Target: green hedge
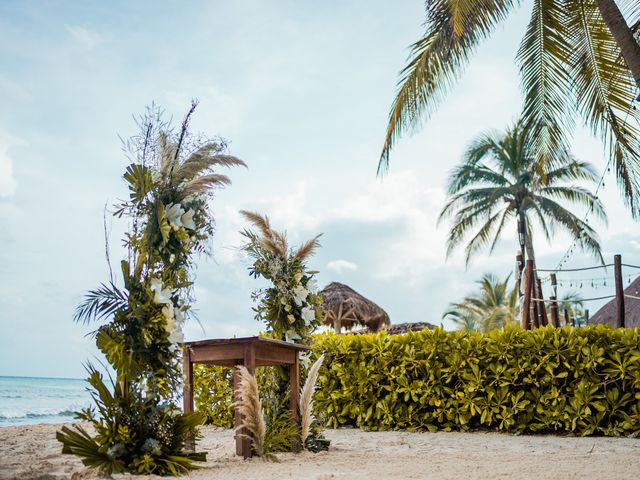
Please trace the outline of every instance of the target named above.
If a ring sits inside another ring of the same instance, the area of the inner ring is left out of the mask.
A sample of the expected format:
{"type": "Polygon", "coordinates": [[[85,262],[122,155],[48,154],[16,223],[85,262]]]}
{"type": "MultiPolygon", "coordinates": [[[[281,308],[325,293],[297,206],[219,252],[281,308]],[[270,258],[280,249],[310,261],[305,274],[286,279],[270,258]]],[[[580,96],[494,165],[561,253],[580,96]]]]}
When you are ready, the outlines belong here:
{"type": "MultiPolygon", "coordinates": [[[[640,435],[640,329],[613,329],[602,325],[583,328],[545,328],[529,331],[512,328],[487,333],[447,332],[441,329],[388,336],[384,333],[361,335],[322,334],[315,337],[314,354],[326,353],[326,360],[319,377],[315,405],[329,427],[350,425],[373,430],[404,429],[415,430],[454,430],[487,429],[517,433],[534,432],[572,432],[576,434],[640,435]]],[[[217,404],[219,408],[230,408],[230,396],[222,393],[217,404]]]]}

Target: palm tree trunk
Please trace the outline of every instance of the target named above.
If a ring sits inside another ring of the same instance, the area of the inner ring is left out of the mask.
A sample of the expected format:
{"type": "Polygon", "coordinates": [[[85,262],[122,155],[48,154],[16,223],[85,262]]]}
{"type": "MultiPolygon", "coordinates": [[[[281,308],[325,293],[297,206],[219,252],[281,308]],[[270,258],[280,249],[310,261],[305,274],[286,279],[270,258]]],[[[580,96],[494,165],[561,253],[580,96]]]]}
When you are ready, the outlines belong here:
{"type": "MultiPolygon", "coordinates": [[[[523,210],[519,208],[518,213],[519,219],[521,223],[523,231],[526,259],[532,260],[533,268],[536,269],[535,255],[532,240],[523,210]]],[[[533,301],[531,304],[533,308],[533,324],[536,328],[540,326],[538,311],[538,302],[533,301]]],[[[541,293],[537,287],[537,283],[538,276],[536,271],[534,270],[533,284],[532,287],[533,298],[541,298],[541,293]]]]}
{"type": "Polygon", "coordinates": [[[602,17],[621,50],[622,55],[627,65],[632,73],[637,86],[640,90],[640,47],[620,10],[614,0],[596,0],[596,3],[602,17]]]}

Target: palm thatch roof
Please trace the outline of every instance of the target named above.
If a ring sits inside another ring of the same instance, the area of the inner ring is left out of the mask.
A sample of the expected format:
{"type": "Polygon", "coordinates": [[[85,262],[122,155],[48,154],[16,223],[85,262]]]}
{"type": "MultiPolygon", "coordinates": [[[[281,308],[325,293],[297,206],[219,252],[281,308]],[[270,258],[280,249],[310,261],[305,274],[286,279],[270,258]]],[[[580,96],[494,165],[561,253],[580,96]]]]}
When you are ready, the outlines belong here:
{"type": "Polygon", "coordinates": [[[390,319],[388,315],[383,309],[348,286],[337,282],[332,282],[325,287],[320,293],[323,298],[323,306],[325,313],[325,324],[334,326],[336,333],[340,331],[341,327],[345,327],[351,329],[358,325],[366,327],[372,331],[378,331],[391,325],[390,319]]]}
{"type": "MultiPolygon", "coordinates": [[[[624,290],[625,298],[625,327],[632,327],[640,326],[640,299],[636,298],[632,298],[628,297],[640,297],[640,277],[638,277],[624,290]]],[[[615,298],[606,304],[591,317],[589,321],[590,324],[605,324],[616,325],[617,311],[616,299],[615,298]]]]}
{"type": "Polygon", "coordinates": [[[433,330],[437,327],[431,323],[425,322],[413,322],[409,323],[395,324],[387,328],[387,335],[396,335],[403,334],[409,332],[419,332],[425,329],[433,330]]]}

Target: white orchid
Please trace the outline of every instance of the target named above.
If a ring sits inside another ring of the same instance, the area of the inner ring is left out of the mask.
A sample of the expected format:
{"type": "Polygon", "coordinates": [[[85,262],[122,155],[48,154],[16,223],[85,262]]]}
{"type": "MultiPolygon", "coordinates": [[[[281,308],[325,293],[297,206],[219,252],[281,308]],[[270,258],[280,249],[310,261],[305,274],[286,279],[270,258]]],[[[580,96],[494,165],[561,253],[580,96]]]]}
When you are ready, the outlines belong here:
{"type": "Polygon", "coordinates": [[[180,220],[183,226],[188,229],[192,230],[196,230],[196,225],[193,219],[195,212],[193,209],[189,209],[188,211],[181,216],[180,220]]]}
{"type": "Polygon", "coordinates": [[[171,298],[172,292],[170,289],[166,288],[163,289],[162,281],[158,278],[152,278],[149,283],[150,285],[150,289],[154,294],[154,302],[158,304],[171,304],[172,302],[171,298]]]}
{"type": "Polygon", "coordinates": [[[307,351],[308,352],[301,352],[299,355],[299,361],[303,367],[303,368],[307,369],[309,366],[311,362],[311,352],[307,351]]]}
{"type": "Polygon", "coordinates": [[[309,325],[314,320],[316,316],[315,311],[313,308],[309,307],[304,307],[301,313],[303,321],[304,319],[305,324],[309,325]]]}
{"type": "Polygon", "coordinates": [[[296,305],[301,306],[302,304],[306,299],[309,293],[309,292],[306,288],[301,285],[296,286],[293,291],[294,299],[296,305]]]}
{"type": "Polygon", "coordinates": [[[318,290],[318,285],[316,280],[315,279],[311,279],[307,282],[306,287],[312,294],[316,294],[318,290]]]}
{"type": "Polygon", "coordinates": [[[176,325],[175,312],[172,304],[167,304],[162,309],[162,313],[166,320],[165,325],[165,329],[167,333],[171,333],[176,325]]]}
{"type": "Polygon", "coordinates": [[[182,227],[183,225],[181,219],[184,214],[185,216],[185,212],[180,204],[176,203],[177,204],[171,204],[167,205],[165,211],[167,219],[170,224],[175,227],[182,227]]]}
{"type": "Polygon", "coordinates": [[[171,343],[175,344],[184,342],[184,335],[181,329],[179,328],[174,328],[170,335],[168,339],[171,343]]]}
{"type": "Polygon", "coordinates": [[[285,332],[285,341],[290,343],[294,343],[302,338],[294,329],[290,329],[285,332]]]}

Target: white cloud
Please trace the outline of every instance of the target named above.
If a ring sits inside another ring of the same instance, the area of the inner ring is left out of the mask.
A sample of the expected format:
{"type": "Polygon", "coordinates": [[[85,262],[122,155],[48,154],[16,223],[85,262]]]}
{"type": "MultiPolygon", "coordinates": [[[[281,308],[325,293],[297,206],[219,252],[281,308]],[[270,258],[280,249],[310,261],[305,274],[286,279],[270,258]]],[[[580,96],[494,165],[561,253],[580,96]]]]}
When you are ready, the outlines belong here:
{"type": "Polygon", "coordinates": [[[76,25],[71,26],[67,26],[66,30],[79,45],[85,50],[91,50],[100,43],[104,42],[104,38],[99,34],[84,27],[76,25]]]}
{"type": "Polygon", "coordinates": [[[17,189],[17,181],[14,175],[13,168],[13,161],[8,152],[8,148],[4,145],[0,143],[0,197],[10,197],[14,195],[17,189]]]}
{"type": "Polygon", "coordinates": [[[327,269],[334,271],[338,273],[341,273],[345,271],[357,271],[359,266],[355,263],[343,259],[331,260],[327,265],[327,269]]]}

